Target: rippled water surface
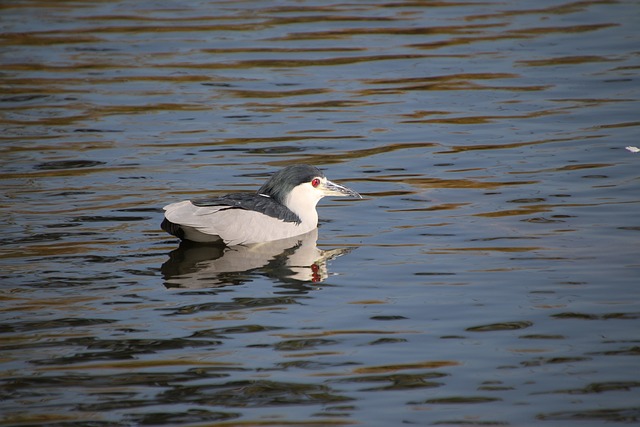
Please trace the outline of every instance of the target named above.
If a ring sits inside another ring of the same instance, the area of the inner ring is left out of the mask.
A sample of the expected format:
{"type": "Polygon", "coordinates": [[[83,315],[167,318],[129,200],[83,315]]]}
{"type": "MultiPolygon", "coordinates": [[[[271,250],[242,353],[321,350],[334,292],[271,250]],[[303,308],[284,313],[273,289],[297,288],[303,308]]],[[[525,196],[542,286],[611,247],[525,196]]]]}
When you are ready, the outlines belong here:
{"type": "Polygon", "coordinates": [[[640,3],[633,1],[371,1],[367,2],[273,1],[17,1],[0,3],[0,154],[3,231],[0,282],[0,426],[28,426],[243,425],[510,425],[577,426],[640,422],[640,155],[624,148],[639,146],[640,3]],[[183,245],[159,229],[163,205],[184,199],[257,189],[271,172],[298,161],[322,167],[329,178],[361,192],[364,200],[325,199],[319,204],[320,229],[308,235],[255,248],[221,248],[183,245]]]}

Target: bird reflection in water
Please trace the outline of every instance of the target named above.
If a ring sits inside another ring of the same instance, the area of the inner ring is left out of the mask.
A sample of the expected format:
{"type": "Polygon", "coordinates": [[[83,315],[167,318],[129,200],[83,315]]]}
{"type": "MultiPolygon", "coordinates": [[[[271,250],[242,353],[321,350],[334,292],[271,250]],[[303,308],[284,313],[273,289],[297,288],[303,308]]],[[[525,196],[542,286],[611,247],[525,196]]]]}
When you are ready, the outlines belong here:
{"type": "Polygon", "coordinates": [[[318,229],[316,228],[306,234],[269,242],[245,246],[215,246],[190,242],[182,242],[178,248],[169,253],[169,260],[162,265],[161,270],[167,288],[203,288],[242,284],[259,275],[284,281],[310,282],[315,283],[325,280],[328,276],[327,262],[351,251],[353,247],[324,250],[317,248],[318,229]]]}

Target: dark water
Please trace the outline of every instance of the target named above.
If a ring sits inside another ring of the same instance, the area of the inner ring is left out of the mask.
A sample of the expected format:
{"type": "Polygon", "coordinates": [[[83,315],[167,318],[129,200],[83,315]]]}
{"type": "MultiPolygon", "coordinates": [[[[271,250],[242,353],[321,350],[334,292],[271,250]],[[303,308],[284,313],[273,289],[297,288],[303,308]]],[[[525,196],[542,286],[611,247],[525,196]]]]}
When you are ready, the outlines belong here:
{"type": "Polygon", "coordinates": [[[624,148],[639,145],[640,4],[633,1],[402,2],[222,1],[166,2],[24,1],[0,3],[0,97],[2,210],[0,361],[0,426],[269,425],[573,425],[632,424],[640,420],[640,155],[624,148]],[[162,205],[192,197],[258,188],[271,171],[298,161],[323,167],[328,177],[362,192],[364,200],[326,199],[319,204],[321,226],[317,234],[262,247],[227,250],[182,245],[159,229],[162,205]]]}

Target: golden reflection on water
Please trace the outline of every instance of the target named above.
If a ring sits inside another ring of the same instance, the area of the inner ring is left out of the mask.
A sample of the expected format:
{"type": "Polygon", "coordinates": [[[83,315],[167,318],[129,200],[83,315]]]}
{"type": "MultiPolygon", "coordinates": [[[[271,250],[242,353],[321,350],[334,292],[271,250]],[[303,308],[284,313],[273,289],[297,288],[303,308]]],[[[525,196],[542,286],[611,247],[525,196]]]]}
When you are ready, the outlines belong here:
{"type": "Polygon", "coordinates": [[[609,58],[600,56],[571,56],[569,57],[562,57],[540,60],[518,61],[522,64],[528,66],[550,66],[572,64],[580,64],[592,62],[603,62],[616,61],[616,59],[609,58]]]}
{"type": "Polygon", "coordinates": [[[353,373],[358,374],[387,373],[406,370],[421,369],[436,369],[446,367],[457,366],[460,362],[452,361],[445,361],[423,361],[405,364],[391,365],[371,366],[363,368],[357,368],[353,370],[353,373]]]}

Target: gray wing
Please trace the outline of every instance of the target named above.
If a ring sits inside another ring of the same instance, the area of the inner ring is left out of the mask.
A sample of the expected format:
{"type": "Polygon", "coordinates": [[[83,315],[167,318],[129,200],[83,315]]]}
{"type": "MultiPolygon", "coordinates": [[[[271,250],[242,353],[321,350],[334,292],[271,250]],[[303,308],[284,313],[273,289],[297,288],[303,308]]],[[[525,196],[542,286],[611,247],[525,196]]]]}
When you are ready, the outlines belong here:
{"type": "Polygon", "coordinates": [[[299,224],[301,221],[297,215],[285,206],[268,196],[262,195],[255,193],[234,193],[213,198],[202,198],[191,200],[193,206],[202,207],[222,206],[220,210],[235,209],[240,209],[259,212],[268,216],[287,222],[299,224]]]}
{"type": "Polygon", "coordinates": [[[306,224],[286,221],[267,215],[255,210],[250,210],[223,204],[208,206],[197,206],[188,200],[164,206],[165,218],[161,228],[184,240],[211,243],[223,243],[229,246],[254,244],[287,238],[305,233],[316,227],[317,224],[306,224]]]}

